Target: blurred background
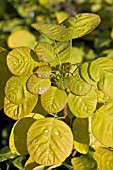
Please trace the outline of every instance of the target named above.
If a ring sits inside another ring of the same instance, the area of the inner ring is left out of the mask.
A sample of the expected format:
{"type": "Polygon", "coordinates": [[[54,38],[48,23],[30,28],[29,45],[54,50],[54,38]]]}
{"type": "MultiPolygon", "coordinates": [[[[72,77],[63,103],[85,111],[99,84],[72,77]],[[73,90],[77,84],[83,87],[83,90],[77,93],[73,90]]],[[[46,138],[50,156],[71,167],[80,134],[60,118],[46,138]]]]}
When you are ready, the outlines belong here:
{"type": "MultiPolygon", "coordinates": [[[[16,47],[21,46],[25,46],[29,47],[33,49],[38,41],[43,41],[50,42],[52,41],[40,34],[35,30],[30,25],[37,22],[48,23],[54,23],[58,24],[67,18],[75,15],[79,13],[88,13],[90,12],[98,14],[101,18],[101,24],[93,31],[89,34],[81,38],[73,40],[74,54],[78,62],[82,63],[84,61],[92,60],[96,58],[104,56],[108,57],[113,58],[113,0],[0,0],[0,47],[7,49],[9,51],[16,47]]],[[[8,145],[8,140],[11,129],[15,121],[7,117],[4,113],[2,108],[0,112],[0,148],[8,145]]],[[[21,169],[15,162],[15,169],[21,169]]],[[[6,170],[6,166],[3,168],[1,168],[2,164],[0,166],[1,170],[6,170]]],[[[24,161],[23,157],[20,161],[24,161]]],[[[14,170],[14,166],[12,169],[14,170]]]]}

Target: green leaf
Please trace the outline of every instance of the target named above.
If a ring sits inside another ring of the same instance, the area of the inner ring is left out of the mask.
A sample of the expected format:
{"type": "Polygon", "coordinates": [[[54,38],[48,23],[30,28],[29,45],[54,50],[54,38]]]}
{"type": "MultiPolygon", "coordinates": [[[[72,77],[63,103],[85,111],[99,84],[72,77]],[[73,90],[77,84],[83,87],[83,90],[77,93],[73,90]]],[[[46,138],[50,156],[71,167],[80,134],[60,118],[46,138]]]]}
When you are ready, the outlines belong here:
{"type": "Polygon", "coordinates": [[[51,86],[51,82],[50,79],[42,79],[36,76],[37,75],[33,75],[28,79],[27,86],[28,91],[32,93],[33,94],[43,94],[48,91],[51,86]]]}
{"type": "Polygon", "coordinates": [[[20,170],[24,170],[24,163],[26,159],[24,156],[20,156],[18,157],[14,160],[13,161],[13,165],[20,170]]]}
{"type": "Polygon", "coordinates": [[[87,154],[85,155],[81,155],[83,156],[76,157],[72,159],[72,163],[74,170],[96,170],[97,169],[97,165],[96,162],[91,155],[92,154],[87,154]]]}
{"type": "Polygon", "coordinates": [[[9,140],[9,146],[11,150],[12,153],[18,155],[24,155],[28,154],[27,147],[27,142],[26,144],[27,140],[26,142],[27,138],[27,134],[28,130],[32,124],[36,121],[36,117],[39,119],[44,117],[43,116],[38,114],[35,114],[39,116],[34,116],[32,115],[34,114],[29,114],[28,116],[21,119],[16,122],[13,127],[11,131],[10,137],[9,140]]]}
{"type": "Polygon", "coordinates": [[[59,120],[52,118],[43,118],[33,123],[28,132],[27,141],[29,155],[39,164],[47,166],[58,164],[63,162],[71,153],[73,145],[73,136],[71,130],[67,124],[59,120]]]}
{"type": "Polygon", "coordinates": [[[108,103],[99,108],[99,110],[97,110],[92,119],[92,132],[96,139],[100,141],[103,145],[110,147],[113,147],[113,141],[112,143],[113,139],[112,137],[113,129],[113,121],[112,123],[113,115],[113,101],[112,101],[108,103]]]}
{"type": "Polygon", "coordinates": [[[98,86],[99,90],[100,90],[106,95],[112,98],[113,98],[113,73],[105,72],[101,75],[99,82],[98,81],[98,86]]]}
{"type": "Polygon", "coordinates": [[[46,65],[41,65],[43,66],[39,66],[35,73],[36,75],[37,73],[38,77],[45,79],[48,79],[50,77],[51,73],[51,71],[52,71],[50,66],[46,65]]]}
{"type": "Polygon", "coordinates": [[[14,103],[15,104],[20,104],[25,100],[26,94],[26,89],[27,91],[26,86],[26,82],[28,78],[29,77],[24,77],[12,76],[7,82],[6,84],[5,91],[6,96],[10,102],[14,103]]]}
{"type": "Polygon", "coordinates": [[[110,101],[111,100],[113,99],[111,98],[110,97],[106,95],[101,91],[96,88],[95,90],[97,94],[97,102],[100,103],[105,103],[110,101]]]}
{"type": "Polygon", "coordinates": [[[86,118],[88,117],[95,111],[97,103],[97,96],[95,90],[92,88],[90,92],[87,95],[83,96],[78,96],[74,95],[71,93],[69,94],[68,99],[68,104],[71,111],[76,117],[82,118],[86,118]]]}
{"type": "Polygon", "coordinates": [[[65,26],[61,25],[63,26],[55,24],[48,24],[34,23],[36,24],[32,24],[33,29],[34,28],[41,33],[47,36],[48,38],[59,41],[63,41],[63,38],[67,32],[67,28],[66,30],[65,26]]]}
{"type": "Polygon", "coordinates": [[[69,17],[69,14],[65,11],[59,11],[55,12],[55,14],[58,24],[59,24],[69,17]]]}
{"type": "Polygon", "coordinates": [[[36,45],[35,50],[35,51],[40,61],[46,62],[52,64],[50,63],[54,61],[55,59],[56,61],[56,56],[54,47],[48,43],[46,42],[40,42],[36,45]]]}
{"type": "Polygon", "coordinates": [[[37,57],[34,52],[34,51],[27,47],[18,47],[14,49],[8,53],[7,60],[7,64],[10,71],[15,75],[20,76],[24,76],[31,75],[33,73],[33,69],[39,65],[37,57]]]}
{"type": "Polygon", "coordinates": [[[13,119],[17,120],[24,117],[30,113],[31,113],[37,102],[38,98],[38,96],[36,95],[34,95],[26,91],[26,96],[22,103],[21,104],[17,104],[11,103],[5,96],[4,103],[4,111],[6,115],[13,119]]]}
{"type": "Polygon", "coordinates": [[[66,26],[68,34],[67,32],[67,36],[66,34],[64,38],[66,40],[78,38],[83,36],[87,34],[96,28],[100,22],[100,17],[98,15],[91,13],[81,13],[79,14],[74,17],[70,17],[62,22],[61,25],[62,23],[65,27],[66,26]]]}
{"type": "Polygon", "coordinates": [[[11,74],[7,66],[6,59],[6,55],[7,57],[8,51],[5,49],[0,47],[0,76],[1,74],[0,83],[0,110],[3,108],[4,100],[5,95],[4,90],[7,80],[10,78],[11,74]]]}
{"type": "Polygon", "coordinates": [[[24,29],[21,29],[17,30],[11,33],[8,38],[8,42],[7,42],[9,47],[11,48],[15,48],[21,46],[25,46],[30,48],[34,47],[36,40],[35,36],[31,33],[28,31],[24,29]]]}
{"type": "Polygon", "coordinates": [[[100,80],[101,74],[103,74],[106,70],[108,72],[112,72],[113,70],[113,60],[111,58],[103,57],[101,58],[99,58],[97,59],[92,62],[91,63],[89,68],[89,72],[92,79],[97,82],[100,80]]]}
{"type": "Polygon", "coordinates": [[[0,162],[1,162],[5,161],[9,159],[13,159],[18,155],[13,154],[10,150],[8,146],[3,147],[5,148],[0,149],[0,162]]]}
{"type": "Polygon", "coordinates": [[[90,63],[86,62],[80,67],[80,72],[82,77],[87,83],[96,87],[97,85],[97,83],[90,78],[89,73],[89,64],[90,63]]]}
{"type": "Polygon", "coordinates": [[[62,110],[66,104],[67,102],[67,96],[65,91],[61,90],[56,87],[52,86],[47,92],[41,95],[41,102],[44,109],[49,113],[56,113],[62,110]]]}
{"type": "Polygon", "coordinates": [[[82,96],[86,95],[90,92],[91,88],[91,85],[89,84],[85,81],[84,82],[84,78],[83,80],[79,73],[79,70],[76,70],[73,75],[73,76],[70,77],[69,87],[71,92],[75,94],[75,95],[82,96]]]}
{"type": "Polygon", "coordinates": [[[89,139],[88,124],[88,119],[76,118],[73,123],[73,127],[74,143],[74,148],[79,152],[85,154],[88,152],[89,148],[89,139]]]}
{"type": "Polygon", "coordinates": [[[95,151],[94,155],[94,159],[97,161],[98,167],[99,170],[112,170],[113,168],[113,151],[110,150],[106,148],[99,148],[95,151]]]}

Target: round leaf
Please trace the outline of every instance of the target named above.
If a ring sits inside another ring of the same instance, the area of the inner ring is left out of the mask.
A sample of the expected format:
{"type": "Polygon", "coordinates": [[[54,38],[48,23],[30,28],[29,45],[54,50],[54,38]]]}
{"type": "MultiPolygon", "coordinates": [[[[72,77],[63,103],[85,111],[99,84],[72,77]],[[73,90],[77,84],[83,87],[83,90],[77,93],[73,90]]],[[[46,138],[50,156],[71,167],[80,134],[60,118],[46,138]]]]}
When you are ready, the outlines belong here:
{"type": "Polygon", "coordinates": [[[27,88],[29,91],[30,92],[33,94],[42,94],[48,91],[48,90],[51,86],[51,82],[50,79],[42,79],[36,76],[37,75],[32,75],[29,79],[27,83],[27,88]]]}
{"type": "Polygon", "coordinates": [[[111,72],[113,71],[113,60],[111,58],[103,57],[101,58],[99,58],[95,60],[92,62],[91,63],[89,68],[89,72],[91,77],[94,81],[98,82],[101,76],[101,75],[104,71],[111,72]]]}
{"type": "MultiPolygon", "coordinates": [[[[26,142],[27,138],[27,134],[28,130],[30,127],[36,120],[33,115],[34,114],[32,114],[28,115],[28,116],[17,121],[14,125],[11,131],[11,132],[9,140],[9,145],[12,153],[19,155],[24,155],[28,154],[27,148],[27,144],[26,142]],[[33,117],[30,116],[32,115],[33,117]]],[[[43,118],[43,116],[38,114],[37,115],[39,115],[36,117],[40,118],[38,119],[43,118]]]]}
{"type": "Polygon", "coordinates": [[[113,121],[112,123],[113,115],[113,101],[110,102],[104,105],[98,110],[97,110],[92,119],[92,132],[96,139],[100,141],[103,145],[110,147],[113,147],[113,136],[112,138],[113,130],[113,121]]]}
{"type": "Polygon", "coordinates": [[[113,168],[113,151],[110,150],[106,148],[98,148],[94,154],[94,159],[97,161],[98,167],[99,170],[112,170],[113,168]]]}
{"type": "Polygon", "coordinates": [[[33,73],[33,69],[39,65],[39,63],[35,61],[39,61],[37,59],[37,57],[34,52],[34,51],[27,47],[18,47],[14,49],[8,53],[7,60],[7,64],[10,71],[15,75],[20,76],[24,76],[31,75],[33,73]]]}
{"type": "Polygon", "coordinates": [[[90,92],[91,88],[91,85],[89,84],[81,78],[81,77],[78,70],[74,72],[76,73],[72,74],[74,75],[70,77],[69,87],[71,92],[77,95],[83,96],[90,92]]]}
{"type": "Polygon", "coordinates": [[[53,46],[46,42],[40,42],[36,45],[35,50],[35,51],[40,61],[46,62],[52,64],[50,63],[56,59],[56,57],[55,50],[53,46]]]}
{"type": "Polygon", "coordinates": [[[49,113],[56,113],[62,110],[66,104],[67,100],[67,96],[65,91],[61,90],[56,87],[52,86],[45,94],[41,95],[41,102],[44,109],[49,113]]]}
{"type": "Polygon", "coordinates": [[[90,92],[87,95],[83,96],[77,96],[70,93],[68,97],[68,104],[71,111],[76,117],[82,118],[86,118],[88,117],[95,111],[97,103],[97,96],[95,90],[92,88],[90,92]]]}
{"type": "Polygon", "coordinates": [[[30,155],[38,164],[42,164],[43,165],[48,166],[61,163],[62,162],[69,156],[72,150],[73,144],[73,136],[71,130],[68,125],[61,121],[53,118],[43,118],[33,123],[28,132],[27,140],[28,150],[28,151],[30,155]]]}
{"type": "Polygon", "coordinates": [[[45,65],[38,67],[38,68],[35,73],[36,75],[37,73],[38,77],[45,79],[48,79],[50,77],[51,73],[51,67],[47,65],[45,65]]]}
{"type": "Polygon", "coordinates": [[[14,103],[15,104],[21,104],[23,101],[25,97],[26,91],[26,82],[28,78],[29,77],[22,77],[12,76],[7,82],[6,84],[5,91],[6,96],[10,102],[14,103]]]}
{"type": "Polygon", "coordinates": [[[30,169],[34,170],[32,169],[35,168],[38,164],[30,157],[29,157],[25,164],[25,170],[32,170],[30,169]]]}
{"type": "Polygon", "coordinates": [[[26,91],[26,96],[22,103],[21,104],[17,104],[11,103],[5,96],[4,103],[4,111],[6,115],[13,119],[17,120],[24,117],[30,113],[31,113],[31,112],[35,106],[37,102],[38,98],[38,97],[37,95],[33,95],[30,93],[26,91]]]}
{"type": "Polygon", "coordinates": [[[88,119],[76,118],[73,123],[73,128],[74,142],[74,146],[77,151],[81,153],[86,154],[88,152],[89,148],[89,139],[88,124],[88,119]]]}
{"type": "Polygon", "coordinates": [[[24,29],[20,29],[15,31],[8,37],[8,46],[11,48],[15,48],[20,46],[24,46],[32,48],[34,46],[36,39],[35,41],[35,36],[28,31],[24,29]]]}
{"type": "Polygon", "coordinates": [[[67,40],[81,37],[87,34],[96,28],[100,22],[100,17],[98,15],[91,13],[81,13],[79,14],[74,17],[70,17],[62,22],[63,25],[66,26],[68,34],[64,36],[63,40],[64,39],[67,40]]]}

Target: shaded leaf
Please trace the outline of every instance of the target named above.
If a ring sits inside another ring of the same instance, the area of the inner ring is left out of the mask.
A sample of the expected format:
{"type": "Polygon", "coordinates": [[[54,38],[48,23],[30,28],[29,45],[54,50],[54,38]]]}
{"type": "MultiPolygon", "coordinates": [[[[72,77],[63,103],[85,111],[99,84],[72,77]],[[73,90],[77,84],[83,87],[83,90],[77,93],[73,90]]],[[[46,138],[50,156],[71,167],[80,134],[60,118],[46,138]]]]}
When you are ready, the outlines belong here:
{"type": "Polygon", "coordinates": [[[65,27],[66,26],[68,34],[67,32],[67,36],[66,34],[64,38],[66,40],[78,38],[83,36],[87,34],[96,28],[100,22],[100,17],[98,15],[91,13],[81,13],[79,14],[74,17],[70,17],[62,22],[61,25],[62,23],[65,27]]]}
{"type": "Polygon", "coordinates": [[[43,118],[33,123],[28,132],[27,140],[28,148],[30,155],[36,162],[42,165],[48,166],[61,163],[62,162],[69,156],[72,150],[73,144],[73,136],[70,128],[63,122],[59,120],[52,118],[43,118]]]}
{"type": "Polygon", "coordinates": [[[74,170],[96,170],[97,168],[97,163],[96,162],[91,155],[92,154],[87,154],[85,155],[81,155],[83,156],[76,157],[72,159],[72,163],[74,170]]]}
{"type": "Polygon", "coordinates": [[[84,78],[83,80],[82,77],[80,75],[78,70],[76,70],[73,75],[73,76],[70,77],[69,88],[71,92],[79,96],[79,95],[82,96],[83,96],[90,92],[91,88],[91,85],[89,84],[85,81],[84,82],[84,78]]]}
{"type": "Polygon", "coordinates": [[[10,71],[15,75],[20,76],[24,76],[31,75],[33,73],[33,69],[39,65],[37,57],[34,52],[34,51],[27,47],[18,47],[14,49],[8,53],[7,60],[7,64],[10,71]]]}
{"type": "Polygon", "coordinates": [[[39,66],[35,73],[36,75],[37,73],[38,77],[45,79],[48,79],[50,77],[51,73],[51,71],[52,71],[50,66],[46,65],[41,65],[43,66],[39,66]]]}
{"type": "Polygon", "coordinates": [[[31,157],[29,157],[25,164],[25,170],[30,170],[34,168],[38,165],[31,157]]]}
{"type": "Polygon", "coordinates": [[[32,93],[33,94],[43,94],[48,91],[51,86],[51,82],[50,79],[42,79],[36,76],[37,75],[33,75],[28,79],[27,86],[28,91],[32,93]]]}
{"type": "Polygon", "coordinates": [[[89,139],[88,124],[88,119],[76,118],[73,123],[73,127],[74,143],[74,148],[79,152],[85,154],[88,152],[89,148],[89,139]]]}
{"type": "Polygon", "coordinates": [[[92,121],[92,132],[96,139],[104,145],[106,146],[113,147],[113,141],[112,143],[113,139],[112,137],[113,131],[113,121],[112,123],[113,115],[113,101],[112,101],[108,103],[99,108],[93,116],[92,121]]]}
{"type": "Polygon", "coordinates": [[[33,114],[29,114],[28,116],[21,119],[16,122],[13,127],[11,131],[10,137],[9,140],[9,146],[11,150],[12,153],[15,154],[20,155],[24,155],[28,154],[27,148],[27,144],[26,142],[27,138],[27,134],[28,130],[30,127],[36,120],[37,119],[43,118],[43,116],[38,114],[35,114],[33,117],[33,114]],[[36,115],[38,116],[35,116],[36,115]]]}
{"type": "Polygon", "coordinates": [[[92,88],[90,92],[87,95],[83,96],[78,96],[74,95],[71,93],[69,94],[68,99],[68,104],[71,111],[76,117],[82,118],[86,118],[88,117],[95,111],[97,103],[97,96],[95,90],[92,88]]]}
{"type": "Polygon", "coordinates": [[[62,110],[66,104],[67,100],[67,96],[65,91],[61,90],[56,87],[52,86],[46,93],[41,95],[41,102],[44,109],[49,113],[56,113],[62,110]]]}
{"type": "Polygon", "coordinates": [[[97,149],[94,154],[94,159],[97,161],[98,167],[99,170],[112,170],[113,168],[113,151],[110,150],[106,148],[101,148],[101,147],[97,149]]]}
{"type": "Polygon", "coordinates": [[[0,149],[0,162],[1,162],[5,161],[9,159],[13,159],[18,155],[13,154],[9,148],[8,146],[3,147],[5,148],[0,149]]]}

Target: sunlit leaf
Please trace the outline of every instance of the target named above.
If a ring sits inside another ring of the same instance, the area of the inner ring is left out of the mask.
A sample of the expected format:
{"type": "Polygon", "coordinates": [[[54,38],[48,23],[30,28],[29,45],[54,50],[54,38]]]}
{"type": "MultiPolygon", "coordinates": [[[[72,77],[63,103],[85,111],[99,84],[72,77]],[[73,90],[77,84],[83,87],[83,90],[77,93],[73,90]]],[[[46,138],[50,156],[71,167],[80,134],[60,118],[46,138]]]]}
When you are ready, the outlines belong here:
{"type": "Polygon", "coordinates": [[[7,60],[7,64],[10,71],[15,75],[20,76],[24,76],[31,75],[33,73],[33,69],[39,65],[37,57],[34,52],[34,51],[27,47],[18,47],[14,49],[8,53],[7,60]]]}
{"type": "Polygon", "coordinates": [[[113,151],[110,150],[106,148],[99,148],[95,151],[94,155],[94,159],[97,161],[98,167],[99,170],[112,170],[113,168],[113,151]]]}
{"type": "Polygon", "coordinates": [[[58,24],[59,24],[69,17],[68,13],[64,11],[59,11],[55,12],[55,14],[58,24]]]}
{"type": "Polygon", "coordinates": [[[76,117],[82,118],[86,118],[88,117],[95,111],[97,103],[97,96],[95,90],[92,88],[90,92],[87,95],[83,96],[78,96],[74,95],[71,93],[69,94],[68,99],[68,104],[71,111],[76,117]]]}
{"type": "Polygon", "coordinates": [[[65,25],[67,29],[68,33],[69,34],[65,35],[64,39],[66,40],[67,39],[73,39],[81,37],[87,34],[96,28],[100,22],[100,17],[98,15],[91,13],[81,13],[79,14],[74,17],[70,17],[62,22],[61,24],[65,25]]]}
{"type": "Polygon", "coordinates": [[[49,113],[56,113],[62,110],[66,104],[67,100],[67,96],[65,91],[61,90],[56,87],[52,86],[47,92],[41,95],[41,102],[44,109],[49,113]]]}
{"type": "Polygon", "coordinates": [[[51,67],[47,65],[42,65],[44,66],[39,66],[35,73],[36,75],[37,73],[38,77],[45,79],[48,79],[50,77],[51,73],[51,67]]]}
{"type": "Polygon", "coordinates": [[[63,26],[55,24],[48,24],[34,23],[36,24],[32,24],[33,29],[34,28],[41,33],[45,35],[51,39],[59,41],[62,41],[63,39],[63,38],[67,32],[67,28],[66,30],[65,26],[61,25],[63,26]]]}
{"type": "Polygon", "coordinates": [[[109,147],[113,147],[113,140],[112,136],[113,130],[113,121],[112,123],[113,115],[113,101],[111,101],[99,108],[93,116],[92,121],[92,132],[93,134],[96,138],[100,142],[104,145],[109,147]]]}
{"type": "Polygon", "coordinates": [[[5,94],[8,99],[11,102],[15,104],[21,104],[25,98],[26,96],[26,89],[27,91],[26,86],[26,82],[28,78],[29,77],[23,77],[13,76],[7,81],[5,89],[5,94]]]}
{"type": "Polygon", "coordinates": [[[113,99],[111,98],[103,93],[103,92],[97,89],[95,89],[95,90],[97,94],[97,102],[100,103],[105,103],[110,101],[111,100],[113,99]]]}
{"type": "Polygon", "coordinates": [[[85,154],[88,152],[89,148],[89,139],[88,124],[88,119],[76,118],[73,123],[73,127],[74,143],[74,148],[79,152],[85,154]]]}
{"type": "Polygon", "coordinates": [[[102,73],[106,71],[108,72],[112,72],[113,68],[113,60],[111,58],[103,57],[101,58],[99,58],[95,60],[92,62],[91,63],[89,69],[89,73],[91,77],[94,81],[98,82],[100,78],[102,73]]]}
{"type": "Polygon", "coordinates": [[[28,80],[27,84],[27,88],[29,91],[30,92],[33,94],[43,94],[48,91],[51,86],[51,82],[50,79],[42,79],[36,76],[37,75],[32,75],[28,80]]]}
{"type": "Polygon", "coordinates": [[[98,86],[99,90],[100,90],[106,95],[112,98],[113,98],[113,73],[105,72],[101,75],[99,82],[98,81],[98,86]]]}
{"type": "Polygon", "coordinates": [[[43,118],[39,120],[38,120],[32,124],[32,125],[28,131],[27,141],[28,147],[28,151],[31,157],[39,164],[48,166],[61,163],[62,162],[69,156],[72,150],[73,144],[73,136],[71,130],[68,125],[61,121],[53,118],[43,118]]]}
{"type": "Polygon", "coordinates": [[[72,163],[74,170],[96,170],[97,168],[97,163],[96,162],[91,155],[92,154],[84,154],[86,155],[82,155],[78,157],[76,157],[72,159],[72,163]]]}
{"type": "Polygon", "coordinates": [[[78,70],[76,70],[73,75],[73,76],[70,77],[69,87],[71,92],[75,94],[76,95],[84,96],[85,95],[90,92],[91,88],[91,85],[86,82],[80,75],[78,70]]]}
{"type": "Polygon", "coordinates": [[[11,103],[5,96],[4,103],[4,111],[6,115],[13,119],[17,120],[24,117],[30,113],[31,113],[37,102],[38,98],[38,96],[36,95],[34,95],[26,91],[27,93],[26,92],[26,96],[25,98],[21,104],[17,104],[11,103]]]}
{"type": "Polygon", "coordinates": [[[46,42],[40,42],[36,45],[35,50],[35,51],[40,61],[42,61],[47,62],[51,64],[51,62],[55,60],[56,58],[55,50],[53,46],[46,42]]]}
{"type": "Polygon", "coordinates": [[[33,114],[30,114],[28,116],[21,119],[16,122],[13,127],[11,131],[10,137],[9,140],[9,146],[11,150],[12,153],[15,154],[20,155],[24,155],[28,154],[27,148],[27,144],[26,142],[27,138],[27,134],[28,130],[30,127],[36,120],[37,119],[43,118],[43,116],[38,114],[36,114],[35,113],[33,117],[33,114]],[[38,116],[36,117],[35,115],[36,115],[38,116]]]}
{"type": "Polygon", "coordinates": [[[24,29],[21,29],[17,30],[13,32],[12,33],[8,38],[8,42],[7,42],[9,47],[12,48],[17,48],[15,47],[23,46],[30,47],[30,48],[34,47],[36,40],[35,36],[31,33],[28,31],[24,29]]]}

